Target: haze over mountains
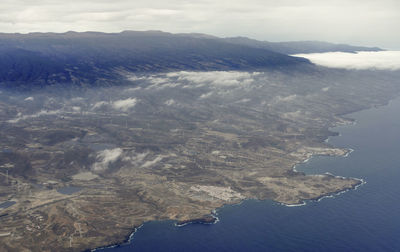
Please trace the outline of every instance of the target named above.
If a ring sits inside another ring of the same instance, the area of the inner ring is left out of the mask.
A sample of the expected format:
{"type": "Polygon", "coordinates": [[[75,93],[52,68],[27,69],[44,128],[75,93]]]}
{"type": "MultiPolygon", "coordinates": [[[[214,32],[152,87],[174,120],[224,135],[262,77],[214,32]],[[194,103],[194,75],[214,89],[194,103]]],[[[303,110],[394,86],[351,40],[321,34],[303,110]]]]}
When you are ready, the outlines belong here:
{"type": "Polygon", "coordinates": [[[336,44],[327,42],[317,41],[300,41],[280,42],[276,42],[260,41],[244,37],[225,38],[224,40],[231,43],[245,45],[256,48],[260,48],[277,52],[284,54],[314,53],[335,52],[345,52],[354,53],[357,51],[382,51],[382,49],[378,47],[369,47],[355,46],[344,44],[336,44]]]}
{"type": "Polygon", "coordinates": [[[125,78],[127,73],[140,73],[178,71],[187,70],[192,71],[239,70],[256,71],[262,69],[296,69],[311,66],[310,60],[302,58],[289,56],[288,54],[337,51],[347,52],[364,51],[379,51],[381,48],[374,48],[351,46],[309,41],[301,42],[288,42],[278,43],[264,42],[242,37],[232,38],[220,38],[202,34],[174,34],[156,31],[138,32],[132,30],[119,33],[111,33],[89,32],[79,33],[75,32],[59,33],[0,34],[0,86],[14,87],[19,86],[44,86],[54,84],[101,85],[109,85],[115,83],[120,83],[125,78]]]}

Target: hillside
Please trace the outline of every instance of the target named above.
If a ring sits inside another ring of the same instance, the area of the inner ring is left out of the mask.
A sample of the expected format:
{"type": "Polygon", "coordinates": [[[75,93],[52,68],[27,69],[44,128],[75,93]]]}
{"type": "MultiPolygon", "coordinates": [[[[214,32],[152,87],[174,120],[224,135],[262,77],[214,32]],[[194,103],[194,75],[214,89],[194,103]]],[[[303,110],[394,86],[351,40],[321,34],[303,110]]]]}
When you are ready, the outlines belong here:
{"type": "Polygon", "coordinates": [[[242,70],[275,69],[297,66],[310,63],[307,59],[293,57],[261,48],[256,48],[245,45],[229,43],[223,40],[205,36],[179,35],[155,31],[144,32],[124,31],[126,32],[109,34],[96,32],[86,32],[82,33],[70,32],[61,34],[49,33],[14,34],[0,34],[0,81],[3,86],[29,85],[42,86],[52,84],[73,83],[81,85],[100,85],[109,84],[115,81],[119,82],[126,72],[162,72],[186,70],[195,71],[224,70],[242,70]]]}

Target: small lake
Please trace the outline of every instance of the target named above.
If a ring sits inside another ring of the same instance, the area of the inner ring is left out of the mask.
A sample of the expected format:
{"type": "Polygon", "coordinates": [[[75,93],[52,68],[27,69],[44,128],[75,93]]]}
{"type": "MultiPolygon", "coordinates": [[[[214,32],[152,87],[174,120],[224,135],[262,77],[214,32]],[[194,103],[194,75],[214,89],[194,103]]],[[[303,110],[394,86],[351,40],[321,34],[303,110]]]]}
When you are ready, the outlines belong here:
{"type": "Polygon", "coordinates": [[[7,202],[0,203],[0,209],[5,209],[9,207],[10,207],[16,203],[15,201],[5,201],[7,202]]]}
{"type": "Polygon", "coordinates": [[[70,195],[78,192],[82,190],[82,188],[80,187],[70,186],[66,186],[68,187],[64,187],[57,189],[57,192],[62,193],[60,194],[70,195]]]}

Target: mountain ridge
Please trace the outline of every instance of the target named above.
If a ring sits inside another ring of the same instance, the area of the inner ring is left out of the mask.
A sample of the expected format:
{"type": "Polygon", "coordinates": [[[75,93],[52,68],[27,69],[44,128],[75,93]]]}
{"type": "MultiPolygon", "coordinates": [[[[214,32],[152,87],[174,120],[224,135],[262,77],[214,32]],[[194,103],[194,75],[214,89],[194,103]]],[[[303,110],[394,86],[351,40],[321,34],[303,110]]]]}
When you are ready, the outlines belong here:
{"type": "Polygon", "coordinates": [[[374,47],[356,46],[345,44],[339,44],[322,41],[315,41],[311,40],[307,41],[293,41],[277,42],[261,41],[244,37],[230,37],[225,39],[226,42],[237,44],[245,44],[252,47],[265,49],[286,54],[313,53],[336,52],[344,52],[355,53],[358,51],[384,51],[384,49],[378,47],[374,47]]]}
{"type": "Polygon", "coordinates": [[[121,81],[120,72],[163,72],[189,70],[194,71],[227,70],[252,70],[288,67],[306,64],[310,64],[309,60],[289,56],[260,48],[254,48],[244,45],[237,45],[220,40],[178,35],[155,31],[143,32],[127,31],[116,34],[93,32],[78,33],[74,32],[61,33],[7,34],[0,34],[0,64],[2,68],[0,72],[0,82],[8,86],[25,85],[29,81],[30,85],[41,86],[58,83],[73,83],[81,85],[97,85],[101,82],[121,81]]]}
{"type": "MultiPolygon", "coordinates": [[[[60,84],[86,86],[111,85],[119,83],[124,80],[123,72],[143,73],[181,71],[226,71],[233,70],[246,71],[298,69],[313,65],[308,59],[289,56],[294,52],[301,53],[296,48],[303,44],[274,44],[245,38],[238,39],[232,38],[222,38],[200,33],[175,34],[159,31],[124,31],[119,33],[87,32],[79,32],[70,31],[63,33],[42,33],[38,32],[25,34],[0,33],[0,86],[6,87],[25,86],[30,86],[40,87],[50,85],[60,84]]],[[[346,50],[363,47],[345,46],[346,50]]],[[[314,44],[306,44],[309,52],[314,44]]],[[[326,48],[333,44],[324,44],[326,48]]]]}

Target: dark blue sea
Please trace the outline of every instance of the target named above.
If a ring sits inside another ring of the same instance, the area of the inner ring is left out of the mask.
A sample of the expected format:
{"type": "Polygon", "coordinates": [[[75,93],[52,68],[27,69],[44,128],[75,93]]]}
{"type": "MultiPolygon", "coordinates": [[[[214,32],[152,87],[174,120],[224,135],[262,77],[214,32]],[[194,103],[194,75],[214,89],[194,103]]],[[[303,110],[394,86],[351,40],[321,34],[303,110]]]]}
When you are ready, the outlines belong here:
{"type": "Polygon", "coordinates": [[[248,200],[239,205],[225,206],[217,211],[220,221],[214,225],[193,224],[177,228],[172,221],[145,223],[134,235],[130,244],[107,250],[115,251],[286,251],[336,251],[400,251],[400,98],[382,107],[359,112],[349,115],[358,122],[354,125],[342,126],[332,130],[340,132],[340,136],[330,138],[329,143],[339,147],[351,148],[355,150],[347,157],[313,157],[309,162],[297,166],[297,170],[310,174],[315,174],[328,172],[338,175],[365,179],[366,183],[358,188],[331,198],[325,198],[318,202],[308,201],[305,206],[295,207],[287,207],[271,201],[262,201],[248,200]]]}

